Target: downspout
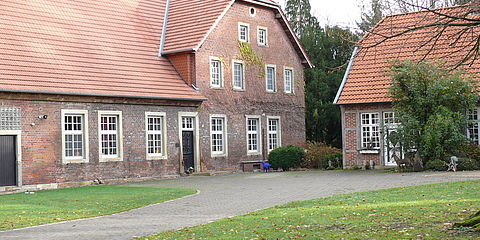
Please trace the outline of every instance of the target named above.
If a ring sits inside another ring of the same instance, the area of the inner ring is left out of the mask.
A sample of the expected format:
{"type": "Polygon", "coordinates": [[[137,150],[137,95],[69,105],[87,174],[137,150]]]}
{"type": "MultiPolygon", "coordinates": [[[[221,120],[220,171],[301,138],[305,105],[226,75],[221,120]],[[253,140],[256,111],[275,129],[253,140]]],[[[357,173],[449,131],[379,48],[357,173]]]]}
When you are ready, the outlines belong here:
{"type": "Polygon", "coordinates": [[[354,60],[358,52],[359,47],[357,46],[355,46],[351,57],[345,73],[341,84],[339,88],[333,103],[336,104],[337,104],[340,96],[342,92],[347,80],[352,67],[354,62],[354,60]]]}
{"type": "Polygon", "coordinates": [[[158,56],[161,57],[163,56],[164,47],[165,43],[167,29],[168,19],[169,14],[170,0],[167,0],[166,5],[164,20],[163,25],[161,39],[160,47],[158,56]]]}

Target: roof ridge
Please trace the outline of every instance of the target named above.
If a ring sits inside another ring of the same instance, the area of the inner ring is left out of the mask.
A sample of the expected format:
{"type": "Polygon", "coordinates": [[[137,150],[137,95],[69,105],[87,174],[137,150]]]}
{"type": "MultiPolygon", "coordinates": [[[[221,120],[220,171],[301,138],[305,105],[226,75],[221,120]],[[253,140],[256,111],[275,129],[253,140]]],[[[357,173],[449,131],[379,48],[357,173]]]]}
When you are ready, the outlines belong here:
{"type": "Polygon", "coordinates": [[[403,13],[390,14],[390,15],[385,16],[382,20],[389,18],[407,15],[411,15],[422,14],[428,12],[432,12],[446,10],[458,8],[461,8],[468,7],[472,4],[466,4],[462,5],[445,7],[441,7],[437,8],[429,9],[426,8],[421,10],[403,13]]]}

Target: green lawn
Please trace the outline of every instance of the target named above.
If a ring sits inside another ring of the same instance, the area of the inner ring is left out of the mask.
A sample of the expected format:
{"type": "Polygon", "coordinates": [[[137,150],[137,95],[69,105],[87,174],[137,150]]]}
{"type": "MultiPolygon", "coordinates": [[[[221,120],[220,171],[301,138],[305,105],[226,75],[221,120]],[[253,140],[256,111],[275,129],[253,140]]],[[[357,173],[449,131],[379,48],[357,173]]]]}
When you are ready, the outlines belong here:
{"type": "Polygon", "coordinates": [[[45,191],[39,191],[34,194],[27,194],[23,193],[4,195],[0,195],[0,230],[4,230],[37,225],[61,221],[105,215],[121,212],[155,203],[161,202],[181,197],[195,193],[195,190],[185,189],[168,189],[162,188],[140,187],[114,186],[102,185],[100,186],[93,186],[45,191]]]}
{"type": "Polygon", "coordinates": [[[480,181],[448,183],[399,188],[350,194],[299,202],[295,202],[237,217],[224,219],[208,224],[177,231],[166,232],[144,239],[311,239],[480,239],[480,234],[471,232],[466,229],[452,230],[449,224],[465,218],[480,208],[480,181]]]}

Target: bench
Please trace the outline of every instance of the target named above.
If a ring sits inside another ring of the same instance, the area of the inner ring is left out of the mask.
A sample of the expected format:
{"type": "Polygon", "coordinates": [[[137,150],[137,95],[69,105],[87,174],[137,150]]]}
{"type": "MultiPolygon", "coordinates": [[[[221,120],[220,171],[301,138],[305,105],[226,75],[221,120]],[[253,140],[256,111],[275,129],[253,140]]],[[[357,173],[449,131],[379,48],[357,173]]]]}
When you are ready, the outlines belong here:
{"type": "Polygon", "coordinates": [[[242,161],[241,163],[242,171],[245,172],[263,171],[263,164],[264,160],[258,160],[254,161],[242,161]]]}

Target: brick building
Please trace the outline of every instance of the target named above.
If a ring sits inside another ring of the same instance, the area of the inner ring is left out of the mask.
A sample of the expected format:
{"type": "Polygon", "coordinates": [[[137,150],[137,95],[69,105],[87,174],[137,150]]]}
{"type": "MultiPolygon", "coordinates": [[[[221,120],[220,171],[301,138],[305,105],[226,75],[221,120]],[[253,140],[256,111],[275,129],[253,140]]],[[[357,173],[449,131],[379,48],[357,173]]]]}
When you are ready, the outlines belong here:
{"type": "MultiPolygon", "coordinates": [[[[473,12],[471,6],[461,6],[428,11],[424,11],[388,16],[363,37],[354,51],[342,83],[338,91],[335,103],[339,105],[341,109],[342,122],[344,167],[371,165],[380,168],[397,165],[391,156],[395,153],[398,157],[402,155],[399,146],[394,146],[388,140],[388,135],[392,134],[398,126],[388,93],[391,85],[389,66],[395,60],[420,60],[424,58],[429,59],[443,60],[451,66],[460,63],[476,42],[476,38],[480,33],[478,28],[470,29],[467,34],[461,32],[463,27],[450,26],[446,23],[452,20],[450,16],[478,18],[478,15],[469,14],[473,12]],[[456,43],[456,39],[460,36],[462,40],[456,43]],[[387,37],[406,32],[392,38],[387,37]]],[[[472,123],[467,132],[467,136],[474,142],[479,143],[478,116],[478,110],[472,112],[470,116],[472,123]]],[[[479,74],[479,60],[472,59],[463,64],[462,68],[473,74],[479,74]]]]}
{"type": "Polygon", "coordinates": [[[245,164],[265,160],[269,151],[282,145],[304,145],[305,139],[303,69],[312,65],[288,23],[279,5],[272,1],[256,0],[139,0],[116,2],[104,0],[17,1],[9,0],[0,2],[0,84],[0,186],[14,186],[48,184],[53,187],[74,182],[90,182],[95,180],[156,177],[182,174],[191,168],[198,172],[241,170],[245,164]],[[264,61],[259,64],[251,64],[240,46],[247,47],[264,61]]]}

